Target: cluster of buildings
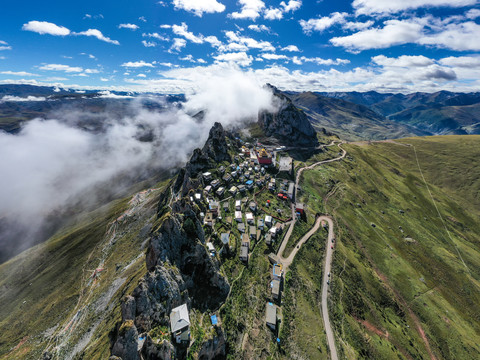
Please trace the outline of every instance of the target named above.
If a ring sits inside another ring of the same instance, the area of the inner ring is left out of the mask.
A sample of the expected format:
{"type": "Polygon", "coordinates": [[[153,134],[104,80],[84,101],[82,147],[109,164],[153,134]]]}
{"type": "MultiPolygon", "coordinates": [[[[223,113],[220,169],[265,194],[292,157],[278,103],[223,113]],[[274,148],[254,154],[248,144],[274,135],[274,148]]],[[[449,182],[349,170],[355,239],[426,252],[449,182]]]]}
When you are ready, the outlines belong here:
{"type": "Polygon", "coordinates": [[[272,270],[272,275],[271,279],[270,284],[271,297],[272,301],[267,302],[266,309],[265,321],[267,326],[275,332],[277,328],[277,313],[278,307],[274,302],[280,302],[281,296],[281,291],[283,283],[283,268],[282,264],[274,263],[272,270]]]}

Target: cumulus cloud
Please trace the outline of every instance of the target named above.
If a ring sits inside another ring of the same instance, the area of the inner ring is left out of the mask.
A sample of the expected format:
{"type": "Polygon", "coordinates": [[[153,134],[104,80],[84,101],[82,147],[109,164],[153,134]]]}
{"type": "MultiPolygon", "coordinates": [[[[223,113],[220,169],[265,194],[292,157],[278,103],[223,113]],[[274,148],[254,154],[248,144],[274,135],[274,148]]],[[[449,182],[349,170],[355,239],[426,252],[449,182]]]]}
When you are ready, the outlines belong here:
{"type": "Polygon", "coordinates": [[[68,73],[78,73],[83,72],[83,68],[81,67],[76,67],[78,66],[73,67],[68,65],[60,64],[46,64],[39,67],[40,70],[53,71],[62,71],[68,73]]]}
{"type": "Polygon", "coordinates": [[[150,63],[143,61],[145,60],[139,60],[141,61],[131,62],[127,62],[120,65],[123,67],[132,68],[151,67],[153,68],[154,67],[154,63],[150,63]]]}
{"type": "Polygon", "coordinates": [[[19,76],[38,76],[38,74],[35,74],[23,71],[1,71],[0,74],[8,75],[19,76]]]}
{"type": "Polygon", "coordinates": [[[239,35],[239,34],[232,31],[226,31],[225,35],[227,38],[229,43],[227,45],[223,45],[219,47],[219,51],[238,51],[250,49],[258,49],[261,51],[271,51],[271,52],[275,51],[275,47],[271,43],[267,41],[258,41],[255,39],[248,37],[239,35]]]}
{"type": "Polygon", "coordinates": [[[248,29],[258,32],[263,32],[261,31],[267,32],[271,32],[271,28],[267,26],[262,24],[260,25],[254,24],[252,24],[248,26],[248,29]]]}
{"type": "Polygon", "coordinates": [[[360,31],[351,35],[340,37],[335,37],[329,40],[334,46],[341,46],[350,50],[356,50],[377,49],[390,47],[390,46],[414,42],[421,36],[424,25],[414,20],[386,20],[383,28],[377,28],[360,31]]]}
{"type": "Polygon", "coordinates": [[[213,57],[216,61],[217,62],[221,62],[234,63],[244,67],[247,66],[251,65],[252,61],[253,61],[253,57],[249,55],[245,52],[236,52],[232,53],[224,53],[217,55],[213,57]]]}
{"type": "Polygon", "coordinates": [[[76,33],[74,33],[74,35],[78,35],[89,36],[97,38],[99,40],[109,43],[117,45],[120,45],[119,41],[110,39],[109,37],[104,36],[100,30],[96,29],[88,29],[88,30],[76,33]]]}
{"type": "Polygon", "coordinates": [[[480,68],[480,56],[476,55],[478,56],[464,56],[456,57],[452,56],[441,59],[439,61],[440,64],[450,66],[466,68],[480,68]]]}
{"type": "Polygon", "coordinates": [[[144,40],[142,40],[141,43],[146,47],[156,47],[157,45],[157,43],[156,42],[152,42],[144,40]]]}
{"type": "Polygon", "coordinates": [[[291,52],[300,52],[299,48],[295,45],[289,45],[287,46],[282,48],[281,50],[291,52]]]}
{"type": "Polygon", "coordinates": [[[169,41],[170,39],[166,36],[161,35],[155,32],[156,33],[144,33],[143,32],[142,37],[147,37],[154,38],[161,41],[169,41]]]}
{"type": "Polygon", "coordinates": [[[262,54],[261,57],[268,60],[286,60],[290,59],[285,55],[282,55],[270,53],[264,53],[266,54],[262,54]]]}
{"type": "Polygon", "coordinates": [[[181,49],[185,47],[187,43],[185,39],[179,38],[175,38],[173,39],[173,43],[171,46],[169,50],[169,52],[180,52],[181,50],[181,49]]]}
{"type": "Polygon", "coordinates": [[[345,18],[349,15],[345,12],[339,13],[341,12],[335,12],[327,16],[318,18],[314,19],[314,18],[307,20],[300,20],[299,22],[301,26],[304,33],[310,34],[314,31],[322,32],[325,30],[338,23],[345,23],[345,18]]]}
{"type": "Polygon", "coordinates": [[[224,5],[216,0],[173,0],[173,4],[176,9],[181,9],[193,13],[197,16],[201,17],[205,13],[219,13],[225,11],[225,5],[224,5]]]}
{"type": "Polygon", "coordinates": [[[238,2],[241,6],[241,12],[234,12],[228,15],[234,19],[247,19],[256,20],[260,15],[260,14],[265,7],[265,3],[260,0],[238,0],[238,2]]]}
{"type": "Polygon", "coordinates": [[[373,28],[362,30],[347,36],[335,37],[329,40],[333,45],[343,47],[351,51],[360,51],[370,49],[376,49],[387,48],[392,46],[410,43],[454,50],[459,51],[476,51],[480,50],[480,25],[472,21],[466,21],[462,22],[463,17],[450,17],[442,20],[431,16],[426,16],[422,18],[415,17],[407,19],[398,20],[396,19],[384,21],[382,27],[373,28]]]}
{"type": "Polygon", "coordinates": [[[65,27],[56,25],[56,24],[44,21],[30,21],[23,25],[22,30],[35,32],[41,34],[46,34],[58,36],[66,36],[70,34],[70,30],[65,27]]]}
{"type": "Polygon", "coordinates": [[[140,27],[139,26],[135,24],[125,23],[127,24],[119,24],[118,27],[119,28],[121,29],[122,28],[133,30],[135,31],[136,30],[140,27]]]}
{"type": "Polygon", "coordinates": [[[374,0],[354,0],[352,5],[355,10],[357,15],[387,14],[392,13],[397,13],[403,11],[421,8],[440,7],[462,7],[476,4],[478,0],[408,0],[396,1],[374,0]]]}
{"type": "Polygon", "coordinates": [[[433,60],[422,55],[418,56],[403,55],[396,58],[390,58],[383,55],[377,55],[379,56],[372,57],[372,61],[377,64],[382,66],[405,67],[419,67],[428,66],[434,64],[433,60]]]}

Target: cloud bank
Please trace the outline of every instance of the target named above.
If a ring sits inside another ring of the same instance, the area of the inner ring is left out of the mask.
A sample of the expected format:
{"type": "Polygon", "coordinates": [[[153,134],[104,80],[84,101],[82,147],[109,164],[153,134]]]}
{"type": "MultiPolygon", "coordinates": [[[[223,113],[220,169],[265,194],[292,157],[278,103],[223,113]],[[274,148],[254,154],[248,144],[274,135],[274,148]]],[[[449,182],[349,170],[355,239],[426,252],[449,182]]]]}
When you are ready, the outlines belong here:
{"type": "MultiPolygon", "coordinates": [[[[141,176],[183,165],[194,149],[203,145],[214,122],[219,121],[227,128],[240,127],[256,118],[260,110],[274,110],[271,93],[256,82],[254,78],[237,71],[232,70],[221,76],[213,77],[199,74],[195,80],[196,90],[186,96],[187,100],[181,107],[168,105],[164,98],[158,97],[139,98],[132,100],[124,112],[106,110],[101,113],[89,113],[79,109],[60,109],[43,119],[35,119],[27,123],[17,135],[0,133],[0,168],[3,174],[0,178],[0,219],[23,224],[29,231],[22,237],[27,245],[38,241],[37,232],[47,217],[86,197],[94,189],[107,188],[115,194],[137,181],[141,176]],[[201,122],[192,116],[203,110],[206,114],[201,122]],[[150,107],[143,106],[148,99],[150,107]],[[156,110],[151,110],[154,102],[156,110]]],[[[105,92],[103,97],[112,97],[110,93],[105,92]]]]}

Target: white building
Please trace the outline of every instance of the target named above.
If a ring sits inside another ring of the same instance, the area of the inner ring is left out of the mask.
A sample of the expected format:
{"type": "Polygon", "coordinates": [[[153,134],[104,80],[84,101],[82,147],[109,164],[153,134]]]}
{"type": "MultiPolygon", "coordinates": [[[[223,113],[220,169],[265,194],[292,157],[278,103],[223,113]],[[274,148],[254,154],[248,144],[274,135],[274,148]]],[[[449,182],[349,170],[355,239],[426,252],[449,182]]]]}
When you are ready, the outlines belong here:
{"type": "Polygon", "coordinates": [[[190,332],[189,327],[190,325],[188,309],[186,304],[184,304],[172,310],[170,316],[170,321],[171,331],[177,343],[181,343],[184,342],[188,343],[190,340],[190,332]]]}

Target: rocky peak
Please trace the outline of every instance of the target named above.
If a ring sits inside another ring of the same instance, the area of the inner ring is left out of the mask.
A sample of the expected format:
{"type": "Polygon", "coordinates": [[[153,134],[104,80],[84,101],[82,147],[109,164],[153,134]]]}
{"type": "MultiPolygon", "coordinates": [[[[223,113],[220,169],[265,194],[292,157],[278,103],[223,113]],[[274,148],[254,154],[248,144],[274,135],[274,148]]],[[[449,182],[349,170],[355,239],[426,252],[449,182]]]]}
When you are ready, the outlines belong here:
{"type": "Polygon", "coordinates": [[[216,167],[219,162],[232,160],[228,152],[228,146],[226,141],[227,133],[219,122],[215,122],[209,133],[209,136],[202,150],[198,148],[194,150],[192,155],[185,168],[180,171],[174,186],[174,191],[177,192],[182,189],[182,195],[184,195],[192,188],[196,187],[195,181],[193,179],[201,172],[211,168],[216,167]]]}
{"type": "Polygon", "coordinates": [[[258,122],[267,136],[275,138],[285,145],[304,147],[313,147],[318,145],[317,135],[315,130],[308,120],[306,114],[295,106],[290,98],[273,86],[267,83],[266,87],[272,91],[276,101],[280,104],[278,111],[274,112],[263,111],[259,113],[258,122]]]}

